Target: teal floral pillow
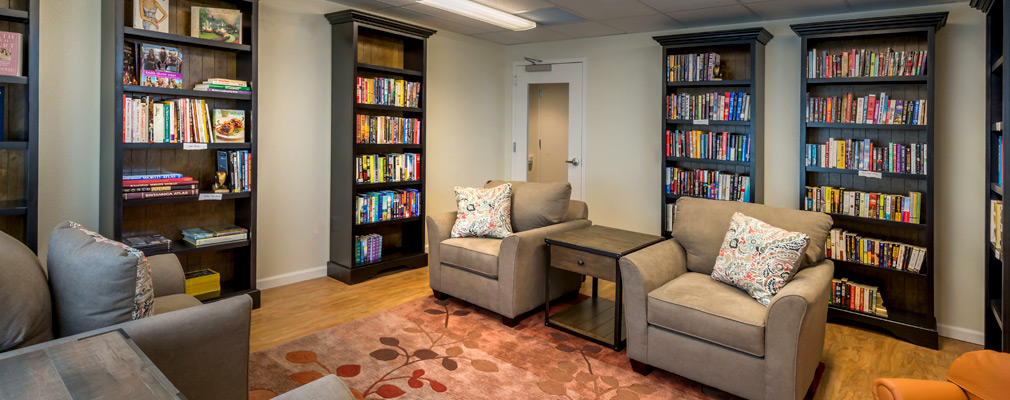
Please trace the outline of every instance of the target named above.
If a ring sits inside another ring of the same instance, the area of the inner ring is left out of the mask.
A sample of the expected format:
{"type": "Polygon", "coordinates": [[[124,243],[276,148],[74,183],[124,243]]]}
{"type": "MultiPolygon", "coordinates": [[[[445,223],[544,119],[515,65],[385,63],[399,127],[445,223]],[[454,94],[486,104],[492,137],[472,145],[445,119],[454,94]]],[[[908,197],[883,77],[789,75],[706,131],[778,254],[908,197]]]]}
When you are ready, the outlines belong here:
{"type": "Polygon", "coordinates": [[[711,276],[714,280],[736,286],[745,291],[763,305],[768,306],[771,300],[786,283],[801,261],[810,240],[807,234],[787,231],[770,225],[764,222],[737,212],[731,219],[729,228],[719,253],[711,276]]]}
{"type": "Polygon", "coordinates": [[[472,237],[495,238],[505,238],[513,233],[511,223],[511,184],[507,183],[502,185],[487,189],[458,187],[454,187],[457,206],[457,218],[449,236],[455,238],[472,237]]]}

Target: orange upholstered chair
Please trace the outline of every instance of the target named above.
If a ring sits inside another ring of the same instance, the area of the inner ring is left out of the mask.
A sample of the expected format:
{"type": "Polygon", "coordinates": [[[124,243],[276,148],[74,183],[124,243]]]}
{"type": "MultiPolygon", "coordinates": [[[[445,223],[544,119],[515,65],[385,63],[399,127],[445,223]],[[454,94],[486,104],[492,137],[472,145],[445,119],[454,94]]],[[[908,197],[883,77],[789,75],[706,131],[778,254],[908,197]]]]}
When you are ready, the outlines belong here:
{"type": "Polygon", "coordinates": [[[946,381],[934,381],[892,378],[877,378],[873,384],[873,392],[875,400],[912,400],[919,399],[942,400],[985,400],[1010,399],[1010,354],[986,350],[965,353],[955,360],[948,372],[946,381]]]}

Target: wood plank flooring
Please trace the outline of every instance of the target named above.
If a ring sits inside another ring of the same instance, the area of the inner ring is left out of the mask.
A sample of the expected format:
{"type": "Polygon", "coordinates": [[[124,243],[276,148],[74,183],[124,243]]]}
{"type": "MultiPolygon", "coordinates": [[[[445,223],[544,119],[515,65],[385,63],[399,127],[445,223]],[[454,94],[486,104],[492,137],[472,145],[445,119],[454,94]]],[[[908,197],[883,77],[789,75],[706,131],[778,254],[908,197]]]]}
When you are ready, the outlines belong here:
{"type": "MultiPolygon", "coordinates": [[[[384,276],[351,286],[326,277],[314,279],[262,291],[262,308],[253,311],[251,341],[251,351],[257,351],[409,302],[432,294],[428,284],[427,267],[384,276]]],[[[955,358],[968,351],[980,350],[982,346],[941,337],[939,350],[926,349],[876,332],[835,324],[828,324],[822,361],[828,366],[815,399],[872,399],[871,384],[876,377],[894,377],[943,380],[949,367],[955,358]]],[[[615,290],[612,283],[600,281],[600,296],[612,299],[615,290]]],[[[591,286],[588,279],[581,290],[589,295],[591,286]]]]}

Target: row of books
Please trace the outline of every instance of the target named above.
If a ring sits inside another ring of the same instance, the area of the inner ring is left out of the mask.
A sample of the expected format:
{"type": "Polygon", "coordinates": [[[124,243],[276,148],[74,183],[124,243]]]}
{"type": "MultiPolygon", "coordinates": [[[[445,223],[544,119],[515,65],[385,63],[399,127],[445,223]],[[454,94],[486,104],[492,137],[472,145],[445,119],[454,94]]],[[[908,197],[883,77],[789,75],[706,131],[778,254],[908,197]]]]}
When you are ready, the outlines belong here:
{"type": "Polygon", "coordinates": [[[149,96],[136,98],[123,95],[123,143],[232,143],[245,141],[245,110],[214,109],[212,112],[205,100],[184,98],[155,101],[149,96]]]}
{"type": "Polygon", "coordinates": [[[246,241],[249,237],[248,229],[235,225],[219,225],[217,226],[184,229],[181,231],[184,241],[196,247],[246,241]]]}
{"type": "Polygon", "coordinates": [[[927,168],[927,144],[923,143],[900,144],[891,142],[885,147],[875,146],[870,139],[837,139],[831,138],[824,144],[808,144],[805,161],[805,165],[827,168],[850,169],[865,171],[873,171],[916,174],[926,174],[927,168]]]}
{"type": "Polygon", "coordinates": [[[235,193],[251,191],[252,163],[251,152],[247,150],[241,150],[237,151],[217,151],[217,181],[214,188],[214,192],[230,192],[235,193]]]}
{"type": "Polygon", "coordinates": [[[369,78],[357,77],[357,103],[364,104],[384,105],[402,107],[418,107],[420,98],[421,83],[397,79],[383,78],[369,78]]]}
{"type": "Polygon", "coordinates": [[[843,52],[839,54],[830,54],[826,51],[818,52],[816,48],[808,51],[807,78],[865,77],[892,76],[917,76],[926,74],[927,56],[927,51],[895,51],[889,48],[882,52],[878,53],[872,50],[862,49],[858,50],[853,49],[849,52],[843,52]]]}
{"type": "Polygon", "coordinates": [[[159,170],[150,171],[144,170],[130,170],[123,173],[122,196],[124,200],[129,200],[187,196],[194,196],[199,194],[199,183],[194,179],[175,172],[159,170]]]}
{"type": "Polygon", "coordinates": [[[739,175],[726,172],[711,170],[689,170],[677,167],[666,168],[665,184],[666,188],[666,193],[719,200],[746,201],[750,198],[750,177],[745,175],[739,175]]]}
{"type": "Polygon", "coordinates": [[[726,92],[720,93],[688,94],[689,93],[673,94],[667,96],[667,119],[696,120],[701,119],[717,121],[750,121],[750,94],[742,92],[726,92]]]}
{"type": "Polygon", "coordinates": [[[420,144],[421,121],[416,118],[408,118],[385,116],[357,115],[357,126],[356,143],[379,144],[420,144]]]}
{"type": "Polygon", "coordinates": [[[356,183],[370,183],[416,181],[420,180],[421,162],[421,154],[404,153],[402,154],[366,154],[355,157],[356,177],[356,183]]]}
{"type": "Polygon", "coordinates": [[[990,200],[990,213],[989,217],[990,229],[990,242],[995,246],[998,251],[1002,251],[1003,223],[1003,202],[1000,200],[990,200]]]}
{"type": "Polygon", "coordinates": [[[665,136],[665,156],[670,157],[684,157],[702,159],[750,162],[751,136],[744,134],[734,134],[727,132],[712,132],[696,130],[688,131],[677,130],[673,131],[667,130],[665,136]]]}
{"type": "Polygon", "coordinates": [[[378,234],[367,234],[369,235],[355,236],[355,260],[356,264],[362,264],[380,260],[382,256],[382,236],[378,234]]]}
{"type": "Polygon", "coordinates": [[[883,303],[883,299],[878,287],[852,282],[846,278],[832,279],[832,296],[829,296],[829,304],[842,308],[883,317],[887,317],[888,315],[883,303]]]}
{"type": "Polygon", "coordinates": [[[903,243],[865,237],[839,228],[831,230],[826,242],[826,257],[833,259],[883,268],[919,273],[926,258],[926,248],[903,243]]]}
{"type": "Polygon", "coordinates": [[[909,196],[862,192],[824,186],[818,187],[806,186],[804,210],[813,211],[875,219],[921,224],[922,192],[909,192],[909,196]]]}
{"type": "Polygon", "coordinates": [[[194,85],[194,90],[201,91],[240,94],[247,94],[251,92],[251,88],[247,81],[222,78],[211,78],[213,79],[206,80],[199,84],[194,85]]]}
{"type": "Polygon", "coordinates": [[[147,255],[151,255],[170,252],[172,241],[160,234],[154,234],[152,235],[147,235],[128,237],[124,238],[123,244],[144,252],[147,255]]]}
{"type": "Polygon", "coordinates": [[[668,81],[673,82],[710,81],[720,78],[715,73],[719,68],[721,58],[719,54],[710,52],[711,53],[668,55],[667,65],[668,81]]]}
{"type": "Polygon", "coordinates": [[[892,100],[885,92],[879,95],[871,94],[856,98],[851,92],[842,96],[820,98],[808,96],[806,111],[806,122],[840,123],[873,124],[922,125],[927,124],[927,100],[892,100]]]}
{"type": "Polygon", "coordinates": [[[413,189],[404,189],[362,193],[356,196],[356,224],[363,224],[415,217],[420,215],[420,191],[413,189]]]}

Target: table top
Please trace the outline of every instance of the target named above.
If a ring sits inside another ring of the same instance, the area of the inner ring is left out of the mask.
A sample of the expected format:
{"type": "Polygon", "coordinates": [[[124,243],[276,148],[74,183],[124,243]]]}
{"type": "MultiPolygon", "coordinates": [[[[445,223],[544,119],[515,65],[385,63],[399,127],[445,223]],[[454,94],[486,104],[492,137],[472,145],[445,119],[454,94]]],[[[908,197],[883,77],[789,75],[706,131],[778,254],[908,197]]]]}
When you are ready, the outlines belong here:
{"type": "Polygon", "coordinates": [[[108,399],[181,399],[185,398],[121,330],[117,330],[77,340],[42,348],[35,351],[0,360],[0,399],[108,399]]]}
{"type": "Polygon", "coordinates": [[[545,239],[546,243],[553,245],[560,245],[592,253],[618,258],[664,240],[659,236],[596,225],[585,228],[573,230],[550,236],[545,239]]]}

